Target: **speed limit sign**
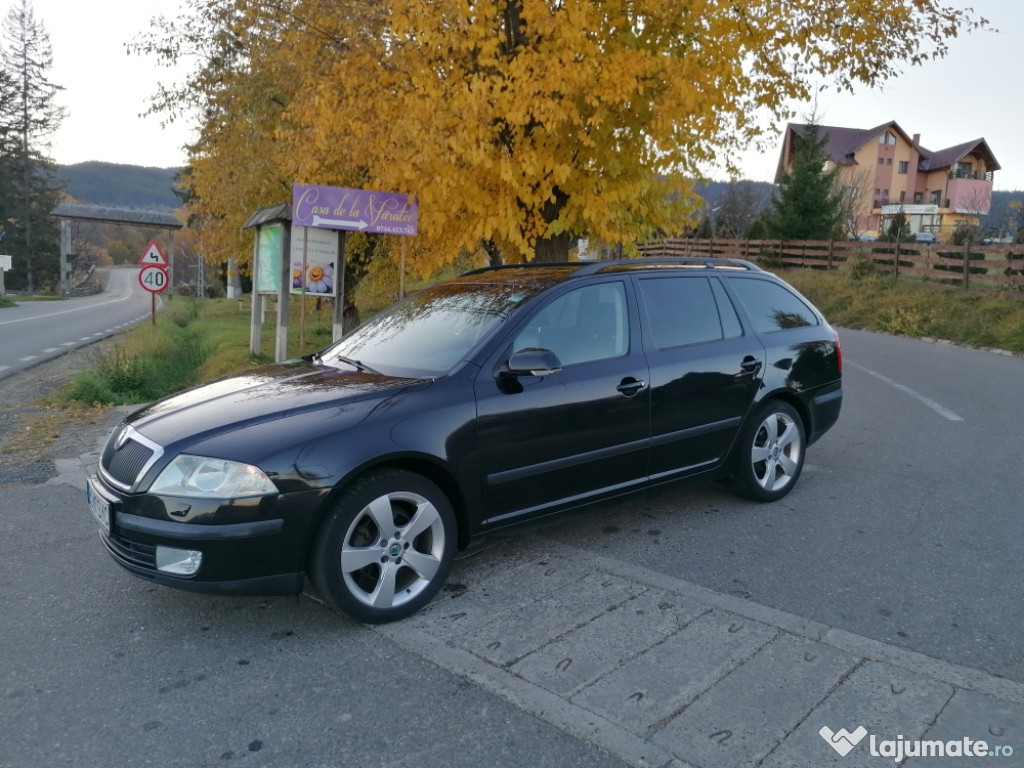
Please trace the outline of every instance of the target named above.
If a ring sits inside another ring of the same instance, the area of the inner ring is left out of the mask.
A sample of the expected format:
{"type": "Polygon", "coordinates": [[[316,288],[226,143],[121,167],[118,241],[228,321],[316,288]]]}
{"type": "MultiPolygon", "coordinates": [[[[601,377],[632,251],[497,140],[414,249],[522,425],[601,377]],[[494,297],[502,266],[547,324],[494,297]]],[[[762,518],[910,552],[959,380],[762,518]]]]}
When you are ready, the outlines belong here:
{"type": "Polygon", "coordinates": [[[140,270],[138,279],[142,288],[152,293],[158,293],[163,291],[167,288],[168,282],[167,272],[161,266],[149,265],[140,270]]]}

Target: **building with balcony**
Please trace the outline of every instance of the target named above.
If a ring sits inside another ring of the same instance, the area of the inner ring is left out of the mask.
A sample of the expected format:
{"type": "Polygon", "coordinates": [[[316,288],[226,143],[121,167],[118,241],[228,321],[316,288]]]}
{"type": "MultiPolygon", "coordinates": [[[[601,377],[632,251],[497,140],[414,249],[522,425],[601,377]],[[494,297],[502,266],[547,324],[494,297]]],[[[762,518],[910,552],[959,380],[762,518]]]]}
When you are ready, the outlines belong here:
{"type": "MultiPolygon", "coordinates": [[[[920,142],[920,134],[909,135],[894,121],[869,129],[817,126],[830,167],[837,167],[843,197],[844,223],[851,236],[877,236],[886,230],[891,219],[901,211],[907,217],[912,233],[931,233],[946,242],[958,227],[975,225],[990,209],[994,175],[1000,166],[984,138],[935,151],[925,149],[920,142]]],[[[808,125],[791,123],[786,128],[775,183],[791,170],[797,139],[805,135],[808,125]]]]}

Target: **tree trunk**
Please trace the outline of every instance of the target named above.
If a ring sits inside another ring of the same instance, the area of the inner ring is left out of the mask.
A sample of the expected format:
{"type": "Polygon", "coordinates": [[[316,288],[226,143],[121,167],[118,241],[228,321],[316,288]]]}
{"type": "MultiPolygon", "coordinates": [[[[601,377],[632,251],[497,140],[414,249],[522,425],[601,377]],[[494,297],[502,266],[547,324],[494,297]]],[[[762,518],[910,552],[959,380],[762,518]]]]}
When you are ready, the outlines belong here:
{"type": "MultiPolygon", "coordinates": [[[[538,238],[533,261],[538,262],[561,262],[568,261],[569,251],[573,241],[572,235],[566,231],[556,235],[551,235],[545,238],[538,238]]],[[[553,191],[553,199],[546,202],[541,211],[544,222],[549,225],[557,220],[568,199],[567,195],[556,187],[553,191]]]]}

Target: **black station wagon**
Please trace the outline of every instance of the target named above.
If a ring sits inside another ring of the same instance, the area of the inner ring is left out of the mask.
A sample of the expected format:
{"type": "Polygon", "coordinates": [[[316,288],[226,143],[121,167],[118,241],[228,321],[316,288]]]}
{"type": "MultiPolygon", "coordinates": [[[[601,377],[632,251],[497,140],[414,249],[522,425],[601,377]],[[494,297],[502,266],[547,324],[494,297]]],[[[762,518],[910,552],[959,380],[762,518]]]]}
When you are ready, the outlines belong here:
{"type": "Polygon", "coordinates": [[[176,394],[133,413],[111,433],[87,489],[89,507],[100,525],[102,542],[116,561],[134,574],[165,585],[196,591],[242,594],[298,594],[308,580],[328,604],[359,620],[378,623],[405,617],[426,604],[444,583],[457,549],[494,530],[660,484],[728,478],[738,493],[758,501],[776,501],[794,488],[804,463],[806,448],[837,422],[842,400],[840,345],[836,334],[812,305],[785,282],[747,262],[718,259],[641,259],[583,264],[534,264],[482,269],[417,292],[310,358],[268,366],[176,394]]]}

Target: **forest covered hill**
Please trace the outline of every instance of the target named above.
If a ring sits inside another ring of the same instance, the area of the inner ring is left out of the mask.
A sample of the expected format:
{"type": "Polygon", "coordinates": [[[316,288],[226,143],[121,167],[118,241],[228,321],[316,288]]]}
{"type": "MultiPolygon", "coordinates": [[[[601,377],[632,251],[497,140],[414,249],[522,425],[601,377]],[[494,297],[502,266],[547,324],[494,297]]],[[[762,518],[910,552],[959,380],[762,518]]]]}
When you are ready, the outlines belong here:
{"type": "Polygon", "coordinates": [[[97,205],[120,206],[136,208],[148,208],[157,207],[173,209],[180,207],[183,202],[174,194],[174,180],[182,168],[157,168],[115,164],[102,162],[87,162],[73,165],[58,166],[57,177],[66,184],[66,193],[77,201],[97,205]]]}

